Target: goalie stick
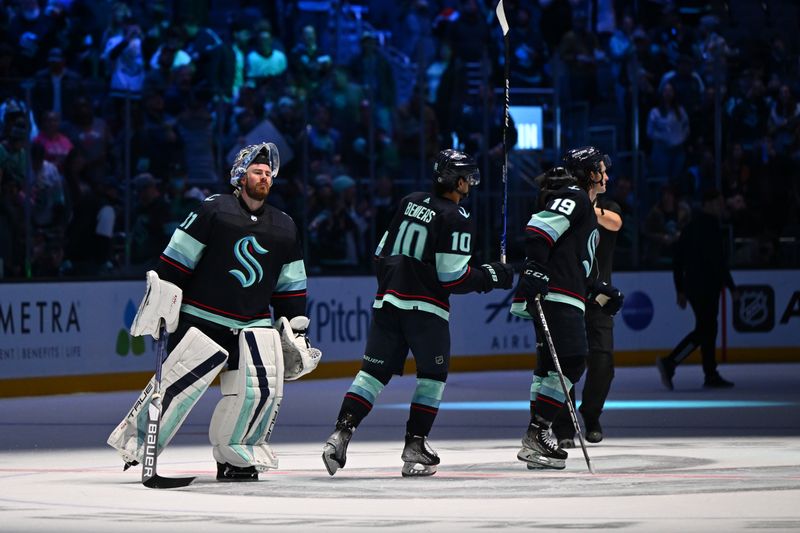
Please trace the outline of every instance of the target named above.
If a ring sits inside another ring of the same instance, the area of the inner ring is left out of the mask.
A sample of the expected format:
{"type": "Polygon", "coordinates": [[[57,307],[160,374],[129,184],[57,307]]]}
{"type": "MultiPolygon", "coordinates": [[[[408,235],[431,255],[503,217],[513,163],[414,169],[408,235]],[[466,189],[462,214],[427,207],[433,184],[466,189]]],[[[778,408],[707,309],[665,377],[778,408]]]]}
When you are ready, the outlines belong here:
{"type": "Polygon", "coordinates": [[[503,221],[500,248],[500,262],[506,263],[508,203],[508,153],[506,137],[509,124],[510,102],[510,84],[509,80],[510,74],[510,59],[509,26],[505,15],[504,6],[504,1],[500,0],[496,7],[496,15],[503,31],[505,52],[504,71],[504,122],[502,142],[503,144],[504,160],[502,169],[503,191],[502,213],[503,221]]]}
{"type": "Polygon", "coordinates": [[[178,478],[171,478],[159,476],[157,470],[158,440],[162,407],[161,400],[161,376],[168,335],[163,317],[159,323],[159,337],[157,341],[156,352],[157,357],[154,389],[148,409],[148,419],[142,466],[142,484],[146,487],[160,489],[177,488],[187,486],[195,479],[194,477],[178,478]]]}
{"type": "Polygon", "coordinates": [[[578,422],[574,407],[570,398],[570,392],[568,388],[557,356],[549,329],[541,304],[539,296],[535,298],[536,306],[546,340],[555,366],[558,374],[563,391],[566,397],[566,403],[577,435],[590,473],[595,474],[595,472],[585,444],[582,432],[578,422]]]}

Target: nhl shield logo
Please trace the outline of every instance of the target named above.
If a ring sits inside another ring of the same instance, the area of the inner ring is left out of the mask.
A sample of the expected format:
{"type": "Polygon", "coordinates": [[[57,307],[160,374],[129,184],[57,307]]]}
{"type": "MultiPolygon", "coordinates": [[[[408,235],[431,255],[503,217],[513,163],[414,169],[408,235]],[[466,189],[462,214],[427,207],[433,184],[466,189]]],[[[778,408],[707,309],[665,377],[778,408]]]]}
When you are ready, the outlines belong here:
{"type": "Polygon", "coordinates": [[[770,332],[774,326],[774,305],[775,297],[773,288],[766,285],[741,285],[738,287],[740,294],[739,300],[734,302],[733,325],[736,331],[743,332],[770,332]]]}

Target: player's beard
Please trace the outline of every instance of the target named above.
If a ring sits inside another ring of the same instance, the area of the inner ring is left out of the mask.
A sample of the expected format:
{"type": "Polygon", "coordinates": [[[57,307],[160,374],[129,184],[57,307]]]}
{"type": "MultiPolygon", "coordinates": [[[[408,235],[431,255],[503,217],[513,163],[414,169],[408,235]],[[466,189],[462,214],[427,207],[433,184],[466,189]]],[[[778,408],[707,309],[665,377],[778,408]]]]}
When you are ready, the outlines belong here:
{"type": "Polygon", "coordinates": [[[254,200],[259,201],[265,200],[269,193],[269,184],[262,182],[258,182],[252,185],[249,181],[245,181],[245,190],[248,196],[249,197],[254,200]]]}

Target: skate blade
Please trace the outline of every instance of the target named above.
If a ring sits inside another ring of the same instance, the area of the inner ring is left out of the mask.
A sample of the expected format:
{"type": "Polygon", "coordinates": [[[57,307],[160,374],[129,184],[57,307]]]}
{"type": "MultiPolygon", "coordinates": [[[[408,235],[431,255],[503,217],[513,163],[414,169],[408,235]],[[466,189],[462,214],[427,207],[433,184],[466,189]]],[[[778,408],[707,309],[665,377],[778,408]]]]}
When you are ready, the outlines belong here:
{"type": "Polygon", "coordinates": [[[415,462],[405,462],[401,471],[403,477],[422,477],[434,475],[437,470],[437,465],[425,465],[415,462]]]}
{"type": "Polygon", "coordinates": [[[332,476],[336,473],[338,469],[344,466],[340,464],[334,457],[335,453],[335,449],[331,444],[326,444],[323,450],[322,457],[323,462],[329,475],[332,476]]]}
{"type": "Polygon", "coordinates": [[[565,460],[550,458],[544,456],[533,450],[527,448],[523,448],[517,453],[517,458],[521,461],[525,462],[529,470],[535,470],[554,469],[561,470],[565,468],[565,460]]]}

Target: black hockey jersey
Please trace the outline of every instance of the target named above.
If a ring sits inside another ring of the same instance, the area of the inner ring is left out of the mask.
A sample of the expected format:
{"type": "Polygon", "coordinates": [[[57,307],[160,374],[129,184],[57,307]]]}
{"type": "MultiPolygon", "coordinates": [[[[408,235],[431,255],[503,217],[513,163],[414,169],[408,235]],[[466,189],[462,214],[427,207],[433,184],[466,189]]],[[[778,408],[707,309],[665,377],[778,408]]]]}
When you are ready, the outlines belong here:
{"type": "Polygon", "coordinates": [[[290,216],[265,203],[258,211],[251,212],[239,198],[229,194],[210,196],[180,224],[160,258],[157,272],[162,279],[175,283],[184,290],[181,311],[228,328],[264,327],[272,325],[271,304],[276,317],[285,316],[289,318],[306,313],[306,274],[297,229],[290,216]]]}
{"type": "MultiPolygon", "coordinates": [[[[587,279],[591,273],[599,237],[595,212],[587,193],[575,185],[570,185],[552,192],[546,201],[545,208],[532,216],[526,227],[526,256],[546,266],[550,277],[549,292],[544,300],[560,302],[575,306],[585,311],[587,279]]],[[[524,318],[532,318],[527,309],[526,296],[519,286],[512,302],[511,313],[524,318]]]]}
{"type": "Polygon", "coordinates": [[[449,294],[454,293],[480,292],[491,289],[487,275],[483,269],[470,267],[473,241],[472,221],[468,212],[451,200],[430,193],[416,192],[404,198],[376,250],[378,290],[373,307],[380,308],[387,303],[401,309],[425,311],[449,320],[449,294]]]}

